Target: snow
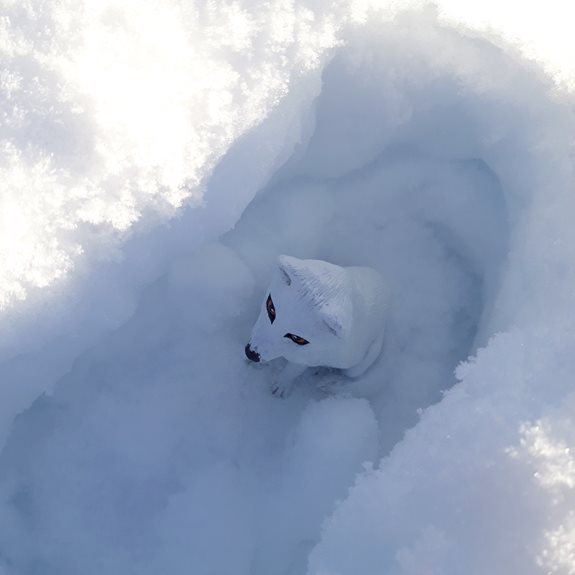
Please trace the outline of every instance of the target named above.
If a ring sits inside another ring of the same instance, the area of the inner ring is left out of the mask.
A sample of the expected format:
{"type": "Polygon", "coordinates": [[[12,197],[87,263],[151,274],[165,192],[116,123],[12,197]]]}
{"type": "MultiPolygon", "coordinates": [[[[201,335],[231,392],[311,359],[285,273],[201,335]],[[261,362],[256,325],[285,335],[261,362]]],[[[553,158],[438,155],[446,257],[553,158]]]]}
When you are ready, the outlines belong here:
{"type": "MultiPolygon", "coordinates": [[[[491,9],[490,31],[447,1],[437,7],[338,2],[194,3],[109,0],[105,2],[4,2],[0,30],[2,125],[0,267],[0,518],[0,573],[8,575],[182,574],[310,575],[575,573],[575,355],[575,274],[573,108],[569,66],[551,51],[524,42],[534,28],[506,26],[507,3],[491,9]],[[331,370],[308,370],[288,399],[273,398],[269,385],[281,363],[250,365],[242,355],[279,254],[376,268],[390,287],[391,303],[382,356],[366,374],[352,383],[331,370]]],[[[548,16],[566,22],[566,12],[548,16]]]]}

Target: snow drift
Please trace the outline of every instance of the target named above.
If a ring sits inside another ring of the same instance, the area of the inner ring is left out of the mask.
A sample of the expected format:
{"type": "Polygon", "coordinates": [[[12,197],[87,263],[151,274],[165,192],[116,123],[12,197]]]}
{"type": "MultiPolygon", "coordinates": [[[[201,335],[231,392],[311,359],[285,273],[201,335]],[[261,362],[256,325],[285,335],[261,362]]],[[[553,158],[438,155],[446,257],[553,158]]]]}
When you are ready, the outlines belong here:
{"type": "MultiPolygon", "coordinates": [[[[102,174],[94,196],[114,212],[111,190],[128,189],[142,195],[142,229],[123,244],[121,262],[108,262],[113,224],[92,236],[77,226],[87,254],[67,285],[36,293],[29,275],[22,281],[35,293],[4,312],[14,329],[3,338],[3,432],[7,442],[0,458],[0,562],[6,574],[148,574],[353,575],[442,573],[575,573],[575,476],[573,411],[575,258],[572,134],[573,102],[540,69],[500,41],[456,29],[424,10],[394,16],[372,12],[369,22],[352,23],[343,5],[332,5],[323,27],[293,35],[310,19],[310,8],[287,7],[286,51],[261,48],[267,38],[282,38],[273,13],[234,7],[233,28],[249,32],[231,36],[223,58],[236,73],[261,69],[289,72],[279,93],[262,88],[267,99],[253,119],[241,108],[232,115],[238,92],[230,89],[229,115],[217,107],[200,148],[207,152],[196,180],[189,155],[163,160],[163,146],[140,150],[149,141],[164,140],[162,117],[144,121],[130,91],[124,104],[111,93],[94,99],[118,108],[85,134],[112,143],[109,161],[125,162],[118,172],[102,159],[88,158],[82,169],[102,174]],[[309,371],[290,398],[278,401],[268,392],[273,366],[249,366],[242,354],[278,253],[377,268],[389,284],[393,302],[382,355],[368,374],[351,384],[327,370],[309,371]],[[177,205],[203,180],[203,206],[191,203],[170,226],[145,230],[159,215],[147,215],[148,201],[177,205]],[[172,176],[184,195],[173,200],[172,176]]],[[[100,21],[118,42],[127,25],[113,10],[100,21]]],[[[176,124],[170,85],[161,87],[163,118],[176,124]]],[[[69,172],[77,168],[74,147],[56,157],[69,172]]],[[[173,150],[197,150],[183,128],[173,150]]],[[[67,225],[75,219],[62,204],[54,208],[67,225]]],[[[176,90],[188,110],[190,93],[176,90]]],[[[61,198],[70,198],[64,178],[61,198]]]]}

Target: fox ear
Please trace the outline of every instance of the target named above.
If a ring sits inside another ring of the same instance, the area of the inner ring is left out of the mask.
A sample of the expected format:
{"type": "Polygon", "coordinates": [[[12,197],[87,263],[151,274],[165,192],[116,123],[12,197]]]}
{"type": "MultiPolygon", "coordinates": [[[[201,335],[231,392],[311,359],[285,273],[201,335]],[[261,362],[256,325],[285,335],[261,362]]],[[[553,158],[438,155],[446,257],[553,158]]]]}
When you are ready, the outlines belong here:
{"type": "Polygon", "coordinates": [[[334,315],[330,314],[324,314],[322,318],[324,325],[326,325],[330,332],[337,337],[342,337],[343,327],[339,321],[334,315]]]}
{"type": "Polygon", "coordinates": [[[280,255],[278,258],[278,266],[287,285],[291,285],[293,277],[295,273],[295,268],[293,264],[293,260],[290,256],[280,255]]]}

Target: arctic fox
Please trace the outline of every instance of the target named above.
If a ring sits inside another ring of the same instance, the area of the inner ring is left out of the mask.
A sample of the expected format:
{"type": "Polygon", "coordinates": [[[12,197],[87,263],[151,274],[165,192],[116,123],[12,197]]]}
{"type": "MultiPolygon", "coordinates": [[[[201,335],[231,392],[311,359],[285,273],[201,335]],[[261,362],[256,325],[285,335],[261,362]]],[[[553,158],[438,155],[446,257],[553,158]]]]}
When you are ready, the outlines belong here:
{"type": "Polygon", "coordinates": [[[273,392],[282,395],[287,391],[293,380],[309,366],[324,366],[342,369],[347,376],[356,377],[366,371],[380,354],[382,346],[386,300],[383,280],[376,270],[365,267],[343,267],[319,260],[303,260],[282,254],[278,260],[278,266],[265,296],[259,316],[253,328],[249,343],[245,347],[245,354],[251,361],[264,362],[283,357],[289,362],[273,386],[273,392]]]}

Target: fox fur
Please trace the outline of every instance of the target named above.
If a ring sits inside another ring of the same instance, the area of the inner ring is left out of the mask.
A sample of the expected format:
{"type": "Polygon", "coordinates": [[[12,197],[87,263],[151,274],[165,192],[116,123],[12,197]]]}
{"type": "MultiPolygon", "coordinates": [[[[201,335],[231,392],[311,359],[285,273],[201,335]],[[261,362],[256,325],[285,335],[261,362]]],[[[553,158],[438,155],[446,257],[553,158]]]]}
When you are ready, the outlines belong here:
{"type": "Polygon", "coordinates": [[[253,328],[250,340],[246,348],[246,354],[250,360],[265,362],[282,357],[293,365],[289,366],[278,389],[284,387],[308,366],[324,366],[338,368],[351,377],[358,377],[370,367],[381,352],[382,346],[387,298],[383,280],[378,272],[369,267],[342,267],[325,261],[309,259],[305,260],[285,255],[278,257],[278,265],[264,298],[259,316],[253,328]]]}

